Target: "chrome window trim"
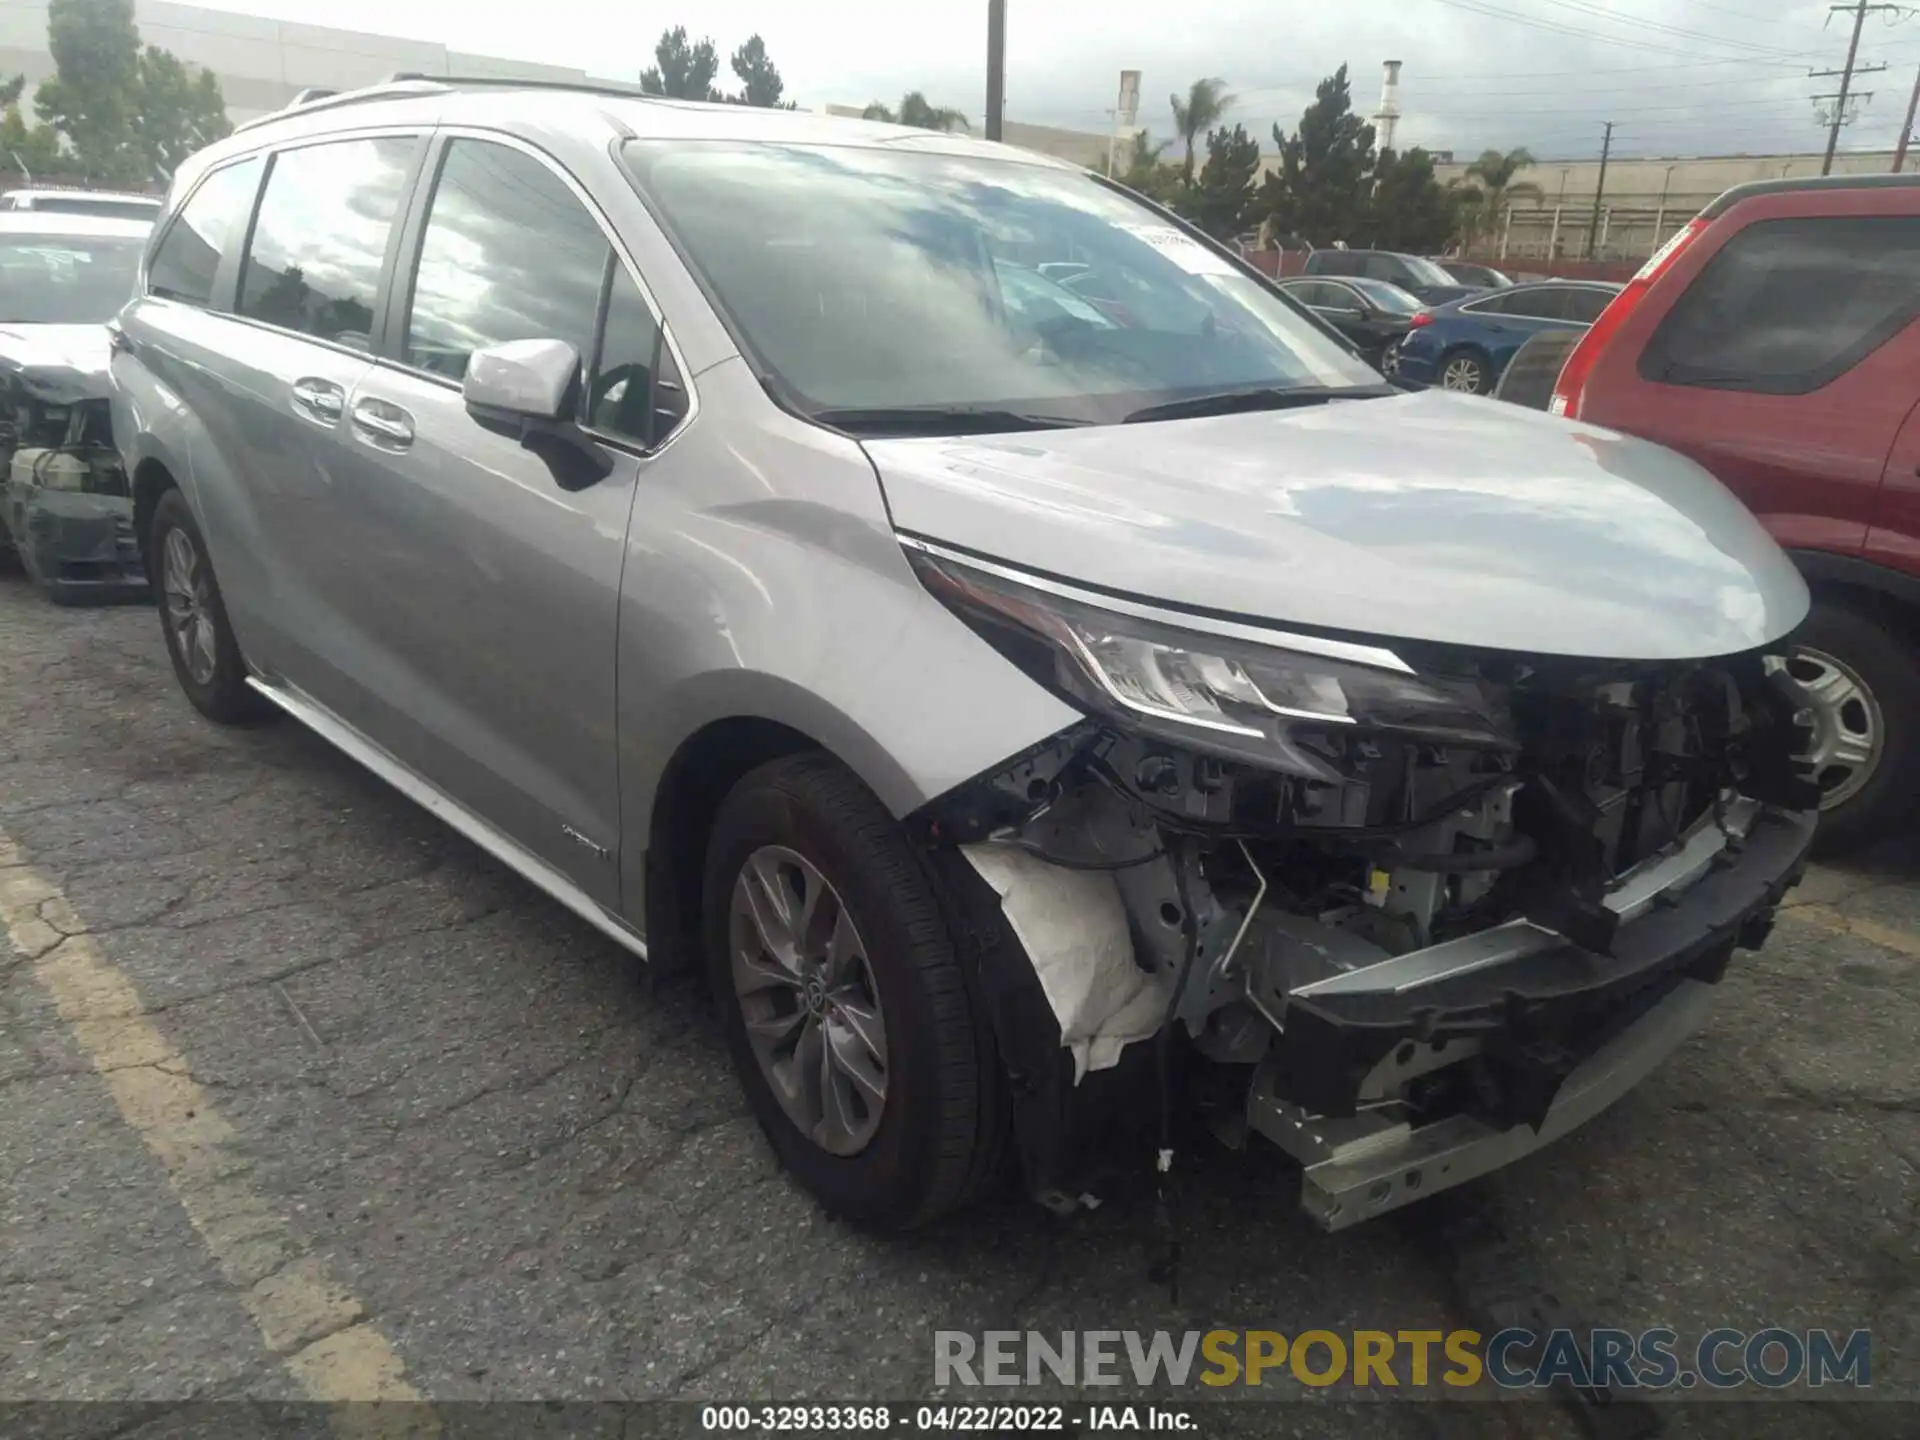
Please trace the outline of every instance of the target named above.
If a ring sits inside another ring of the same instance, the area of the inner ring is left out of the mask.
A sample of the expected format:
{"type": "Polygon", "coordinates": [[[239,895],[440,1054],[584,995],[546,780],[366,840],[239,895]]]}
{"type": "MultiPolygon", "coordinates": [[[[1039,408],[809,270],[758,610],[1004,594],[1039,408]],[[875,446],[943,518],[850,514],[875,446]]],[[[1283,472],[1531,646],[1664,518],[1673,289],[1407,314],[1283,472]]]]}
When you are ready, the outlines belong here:
{"type": "Polygon", "coordinates": [[[1303,634],[1173,610],[1048,578],[903,532],[895,532],[901,546],[1081,604],[1172,627],[1410,675],[1416,671],[1391,650],[1366,644],[1303,634]]]}

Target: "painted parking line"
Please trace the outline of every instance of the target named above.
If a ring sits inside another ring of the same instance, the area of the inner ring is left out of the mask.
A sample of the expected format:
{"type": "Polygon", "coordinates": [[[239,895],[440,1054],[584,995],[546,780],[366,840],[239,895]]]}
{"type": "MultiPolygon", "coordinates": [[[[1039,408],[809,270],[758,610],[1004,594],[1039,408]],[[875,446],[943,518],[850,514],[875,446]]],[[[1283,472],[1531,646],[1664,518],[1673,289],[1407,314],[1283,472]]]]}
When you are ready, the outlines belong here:
{"type": "MultiPolygon", "coordinates": [[[[193,1075],[188,1059],[170,1043],[149,1017],[131,980],[105,956],[54,882],[31,866],[20,846],[0,832],[0,922],[104,1083],[123,1117],[160,1162],[187,1216],[254,1322],[267,1348],[278,1356],[309,1398],[318,1402],[421,1401],[392,1343],[365,1316],[365,1308],[292,1233],[286,1218],[250,1186],[233,1130],[193,1075]]],[[[392,1409],[350,1406],[333,1412],[334,1429],[348,1435],[436,1435],[440,1427],[424,1405],[408,1404],[392,1409]]]]}

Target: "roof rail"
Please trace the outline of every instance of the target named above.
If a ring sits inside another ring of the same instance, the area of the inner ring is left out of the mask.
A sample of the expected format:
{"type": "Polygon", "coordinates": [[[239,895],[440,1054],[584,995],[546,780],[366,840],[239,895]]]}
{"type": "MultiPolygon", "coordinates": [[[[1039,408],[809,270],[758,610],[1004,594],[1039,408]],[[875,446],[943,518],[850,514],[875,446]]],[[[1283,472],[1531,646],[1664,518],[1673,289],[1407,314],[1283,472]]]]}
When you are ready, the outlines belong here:
{"type": "Polygon", "coordinates": [[[300,91],[284,108],[249,120],[233,128],[238,132],[282,118],[296,110],[323,108],[393,98],[398,87],[429,85],[445,90],[490,87],[557,91],[634,98],[669,98],[651,95],[638,85],[612,81],[546,79],[491,75],[432,74],[423,72],[401,71],[365,86],[344,91],[311,88],[300,91]]]}
{"type": "Polygon", "coordinates": [[[611,95],[626,98],[668,99],[672,97],[650,94],[638,84],[609,80],[528,78],[502,75],[430,74],[419,72],[395,72],[386,83],[431,82],[452,88],[471,87],[495,87],[513,89],[529,89],[611,95]]]}

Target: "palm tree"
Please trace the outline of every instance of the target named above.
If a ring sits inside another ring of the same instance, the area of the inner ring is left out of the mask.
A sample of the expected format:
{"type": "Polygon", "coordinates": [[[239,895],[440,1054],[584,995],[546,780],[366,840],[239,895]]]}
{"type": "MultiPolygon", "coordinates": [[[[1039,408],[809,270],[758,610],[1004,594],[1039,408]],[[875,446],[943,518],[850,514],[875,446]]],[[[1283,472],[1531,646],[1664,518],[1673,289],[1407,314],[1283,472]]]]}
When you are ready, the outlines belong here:
{"type": "Polygon", "coordinates": [[[1194,81],[1185,97],[1175,94],[1170,97],[1175,129],[1184,144],[1183,177],[1188,184],[1192,183],[1196,160],[1196,149],[1199,138],[1218,125],[1237,98],[1226,92],[1224,80],[1216,77],[1194,81]]]}
{"type": "Polygon", "coordinates": [[[897,111],[878,101],[869,103],[862,112],[863,118],[936,131],[970,130],[970,124],[963,113],[956,109],[931,105],[922,91],[912,91],[903,96],[897,111]]]}
{"type": "Polygon", "coordinates": [[[1524,146],[1505,152],[1489,149],[1465,168],[1464,177],[1477,194],[1481,218],[1489,231],[1497,229],[1502,215],[1514,200],[1525,198],[1541,201],[1545,195],[1540,186],[1530,181],[1517,180],[1518,173],[1534,165],[1534,158],[1524,146]]]}

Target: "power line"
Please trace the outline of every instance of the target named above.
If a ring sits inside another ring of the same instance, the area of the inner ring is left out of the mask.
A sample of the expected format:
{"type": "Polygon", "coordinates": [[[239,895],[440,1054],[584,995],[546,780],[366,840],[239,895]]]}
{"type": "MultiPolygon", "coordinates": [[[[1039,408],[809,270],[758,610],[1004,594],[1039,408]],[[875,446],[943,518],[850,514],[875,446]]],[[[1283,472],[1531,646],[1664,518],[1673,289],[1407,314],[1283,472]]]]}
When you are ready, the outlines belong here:
{"type": "Polygon", "coordinates": [[[1586,0],[1539,0],[1544,4],[1602,20],[1609,23],[1689,40],[1704,41],[1732,48],[1775,56],[1783,53],[1778,47],[1759,45],[1730,37],[1678,27],[1640,17],[1623,15],[1586,0]]]}
{"type": "MultiPolygon", "coordinates": [[[[1462,11],[1560,34],[1624,48],[1669,55],[1692,56],[1697,51],[1648,41],[1607,35],[1603,33],[1496,7],[1481,0],[1434,0],[1434,2],[1462,11]]],[[[1776,52],[1781,57],[1768,63],[1793,66],[1796,62],[1786,57],[1788,52],[1776,52]]]]}

